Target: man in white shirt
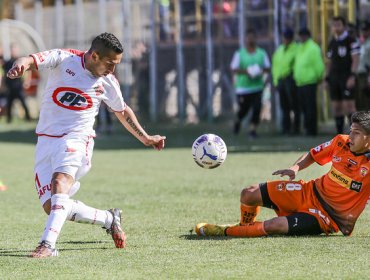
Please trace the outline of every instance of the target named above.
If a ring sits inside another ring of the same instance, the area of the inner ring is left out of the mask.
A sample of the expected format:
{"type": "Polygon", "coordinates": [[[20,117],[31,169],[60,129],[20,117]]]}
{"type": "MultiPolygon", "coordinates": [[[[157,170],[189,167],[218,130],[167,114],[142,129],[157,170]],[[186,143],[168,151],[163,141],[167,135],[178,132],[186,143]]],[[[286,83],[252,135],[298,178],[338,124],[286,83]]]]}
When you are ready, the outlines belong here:
{"type": "Polygon", "coordinates": [[[152,146],[158,150],[164,149],[165,137],[159,135],[149,136],[139,123],[132,109],[125,104],[117,81],[113,74],[116,65],[121,62],[123,50],[122,45],[114,35],[109,33],[103,33],[93,40],[90,48],[87,52],[57,49],[34,54],[28,57],[22,57],[16,60],[7,75],[10,79],[21,78],[26,70],[49,70],[48,81],[43,96],[39,121],[36,130],[38,141],[36,148],[35,167],[35,182],[40,201],[48,217],[44,231],[38,246],[30,256],[34,258],[41,258],[57,256],[58,252],[55,247],[56,241],[64,223],[67,220],[83,223],[98,224],[107,230],[111,235],[117,248],[125,248],[125,235],[121,227],[121,210],[117,208],[104,211],[90,207],[79,201],[71,200],[70,197],[76,193],[80,185],[78,180],[88,172],[91,167],[91,162],[95,133],[93,128],[94,120],[102,101],[108,105],[125,128],[146,146],[152,146]]]}

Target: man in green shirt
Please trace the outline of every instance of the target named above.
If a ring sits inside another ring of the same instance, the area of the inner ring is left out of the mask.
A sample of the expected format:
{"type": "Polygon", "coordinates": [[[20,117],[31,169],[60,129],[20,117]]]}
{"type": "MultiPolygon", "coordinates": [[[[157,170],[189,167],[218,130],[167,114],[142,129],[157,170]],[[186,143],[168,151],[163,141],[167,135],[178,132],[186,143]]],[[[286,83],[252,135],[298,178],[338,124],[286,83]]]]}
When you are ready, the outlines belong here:
{"type": "Polygon", "coordinates": [[[299,105],[295,82],[293,78],[293,67],[297,49],[297,44],[294,40],[294,32],[291,28],[284,30],[283,37],[283,42],[274,53],[272,57],[272,69],[273,83],[279,93],[280,99],[280,105],[282,113],[282,134],[290,134],[292,122],[291,117],[291,112],[294,112],[293,134],[299,134],[300,122],[300,114],[299,105]]]}
{"type": "Polygon", "coordinates": [[[359,93],[358,101],[360,101],[356,105],[357,109],[362,110],[370,110],[370,22],[366,20],[361,24],[361,34],[364,40],[363,44],[361,45],[360,54],[359,64],[357,70],[359,93]]]}
{"type": "Polygon", "coordinates": [[[262,101],[262,94],[264,86],[263,74],[269,71],[270,65],[269,59],[265,50],[257,46],[256,41],[256,32],[252,29],[248,29],[246,35],[246,42],[245,46],[235,52],[230,66],[231,70],[234,75],[235,92],[236,94],[239,107],[234,125],[234,133],[238,135],[242,121],[252,107],[253,112],[249,128],[249,135],[252,139],[257,136],[256,129],[259,123],[262,101]]]}
{"type": "Polygon", "coordinates": [[[307,135],[316,137],[318,128],[317,109],[317,100],[316,96],[317,86],[323,78],[324,72],[324,65],[320,47],[312,40],[310,31],[306,28],[302,28],[299,32],[299,35],[301,43],[298,45],[297,52],[293,69],[293,76],[297,86],[297,91],[299,98],[300,106],[303,113],[304,121],[304,127],[307,135]]]}

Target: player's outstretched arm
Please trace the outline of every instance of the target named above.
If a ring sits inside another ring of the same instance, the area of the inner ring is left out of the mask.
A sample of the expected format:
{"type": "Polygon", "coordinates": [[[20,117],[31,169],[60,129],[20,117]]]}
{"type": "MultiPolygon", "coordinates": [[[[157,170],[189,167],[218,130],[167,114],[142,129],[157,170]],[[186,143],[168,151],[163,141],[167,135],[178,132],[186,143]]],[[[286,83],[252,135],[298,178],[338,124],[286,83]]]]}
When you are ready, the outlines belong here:
{"type": "Polygon", "coordinates": [[[8,71],[7,76],[8,78],[13,79],[19,78],[23,76],[24,72],[28,70],[29,69],[36,69],[36,66],[33,58],[29,56],[30,57],[21,57],[15,60],[11,69],[8,71]]]}
{"type": "Polygon", "coordinates": [[[126,106],[126,109],[122,112],[115,112],[116,117],[117,117],[126,129],[134,136],[146,146],[154,146],[152,147],[158,150],[162,150],[164,148],[166,136],[154,135],[148,135],[145,131],[141,126],[138,121],[135,114],[129,106],[126,106]]]}
{"type": "Polygon", "coordinates": [[[288,176],[290,180],[294,180],[298,172],[306,168],[315,162],[310,153],[308,152],[300,157],[292,166],[286,169],[278,170],[272,173],[272,175],[280,175],[281,177],[286,176],[288,176]]]}

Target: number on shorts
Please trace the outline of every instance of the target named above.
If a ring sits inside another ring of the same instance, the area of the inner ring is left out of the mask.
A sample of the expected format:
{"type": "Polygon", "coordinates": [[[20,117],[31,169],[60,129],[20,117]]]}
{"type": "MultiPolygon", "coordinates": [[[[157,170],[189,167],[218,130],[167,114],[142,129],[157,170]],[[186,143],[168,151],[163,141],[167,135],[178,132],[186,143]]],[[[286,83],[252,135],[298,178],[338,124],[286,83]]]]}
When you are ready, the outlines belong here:
{"type": "Polygon", "coordinates": [[[295,183],[287,183],[286,186],[286,190],[289,191],[300,191],[302,188],[301,184],[295,183]]]}

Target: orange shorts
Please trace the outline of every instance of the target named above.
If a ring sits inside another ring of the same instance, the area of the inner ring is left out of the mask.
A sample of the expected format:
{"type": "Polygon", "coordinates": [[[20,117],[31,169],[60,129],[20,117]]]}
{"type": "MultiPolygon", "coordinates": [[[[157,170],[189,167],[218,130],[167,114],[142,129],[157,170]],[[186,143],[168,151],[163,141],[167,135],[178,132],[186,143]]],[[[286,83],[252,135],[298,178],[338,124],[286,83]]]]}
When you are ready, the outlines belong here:
{"type": "Polygon", "coordinates": [[[272,207],[278,216],[287,216],[298,212],[310,214],[317,219],[323,232],[327,234],[335,232],[338,232],[339,229],[335,222],[331,219],[327,212],[323,209],[314,192],[314,180],[307,182],[301,180],[299,181],[267,181],[267,189],[269,197],[272,203],[272,207]]]}

